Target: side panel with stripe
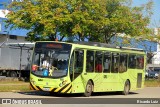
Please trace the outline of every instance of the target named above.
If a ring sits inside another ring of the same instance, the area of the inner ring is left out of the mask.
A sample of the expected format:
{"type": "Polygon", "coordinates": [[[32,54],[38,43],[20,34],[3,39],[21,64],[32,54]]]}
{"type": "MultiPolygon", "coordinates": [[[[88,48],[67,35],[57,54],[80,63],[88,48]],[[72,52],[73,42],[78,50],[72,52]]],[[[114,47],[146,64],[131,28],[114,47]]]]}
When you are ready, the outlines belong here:
{"type": "Polygon", "coordinates": [[[38,88],[30,82],[30,89],[35,90],[39,90],[39,88],[38,88]]]}
{"type": "Polygon", "coordinates": [[[71,93],[71,87],[72,87],[71,83],[67,84],[65,86],[57,88],[54,88],[50,91],[52,92],[65,93],[71,93]]]}

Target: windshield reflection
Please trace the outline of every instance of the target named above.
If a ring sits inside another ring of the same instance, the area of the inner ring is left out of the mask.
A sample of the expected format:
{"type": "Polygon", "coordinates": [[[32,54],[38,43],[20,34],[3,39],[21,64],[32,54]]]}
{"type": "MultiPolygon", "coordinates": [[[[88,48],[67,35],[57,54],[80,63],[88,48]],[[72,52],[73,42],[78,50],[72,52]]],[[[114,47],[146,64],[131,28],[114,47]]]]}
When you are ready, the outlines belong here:
{"type": "Polygon", "coordinates": [[[36,47],[35,52],[33,56],[32,73],[38,76],[49,77],[57,77],[55,78],[59,77],[66,76],[68,71],[68,66],[69,60],[70,50],[53,49],[41,48],[37,48],[36,47]]]}

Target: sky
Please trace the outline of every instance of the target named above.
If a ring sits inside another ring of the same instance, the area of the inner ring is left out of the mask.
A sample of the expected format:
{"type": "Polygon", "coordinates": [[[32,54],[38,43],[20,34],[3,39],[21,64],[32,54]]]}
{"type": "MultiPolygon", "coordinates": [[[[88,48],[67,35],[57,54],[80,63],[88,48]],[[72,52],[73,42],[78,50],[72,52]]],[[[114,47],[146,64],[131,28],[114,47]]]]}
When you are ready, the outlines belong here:
{"type": "MultiPolygon", "coordinates": [[[[158,27],[160,27],[160,0],[151,0],[153,1],[153,5],[152,10],[153,14],[151,18],[151,22],[149,26],[149,27],[153,28],[158,27]]],[[[143,4],[147,4],[145,3],[149,2],[149,0],[132,0],[133,4],[133,6],[139,6],[143,4]]]]}

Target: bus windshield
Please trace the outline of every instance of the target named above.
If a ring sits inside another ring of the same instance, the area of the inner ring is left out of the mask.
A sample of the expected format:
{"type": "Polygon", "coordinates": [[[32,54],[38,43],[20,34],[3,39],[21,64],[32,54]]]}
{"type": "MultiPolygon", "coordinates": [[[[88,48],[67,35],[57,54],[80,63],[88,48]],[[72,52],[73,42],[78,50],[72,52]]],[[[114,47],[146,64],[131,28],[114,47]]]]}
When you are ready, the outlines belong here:
{"type": "Polygon", "coordinates": [[[44,43],[38,42],[37,44],[36,42],[35,49],[33,54],[32,67],[32,71],[31,69],[32,74],[37,75],[35,76],[45,77],[58,78],[66,76],[68,71],[68,66],[70,53],[71,49],[71,45],[67,44],[57,43],[47,43],[49,42],[44,43]]]}

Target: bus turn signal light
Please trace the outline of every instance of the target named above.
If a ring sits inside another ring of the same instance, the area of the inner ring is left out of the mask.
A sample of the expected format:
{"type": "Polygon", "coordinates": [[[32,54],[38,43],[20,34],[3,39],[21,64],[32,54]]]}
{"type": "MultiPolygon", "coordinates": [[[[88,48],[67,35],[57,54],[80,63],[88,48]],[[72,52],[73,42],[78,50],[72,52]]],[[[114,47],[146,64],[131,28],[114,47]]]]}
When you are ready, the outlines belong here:
{"type": "Polygon", "coordinates": [[[38,69],[37,65],[32,65],[32,71],[37,71],[37,67],[38,69]]]}

